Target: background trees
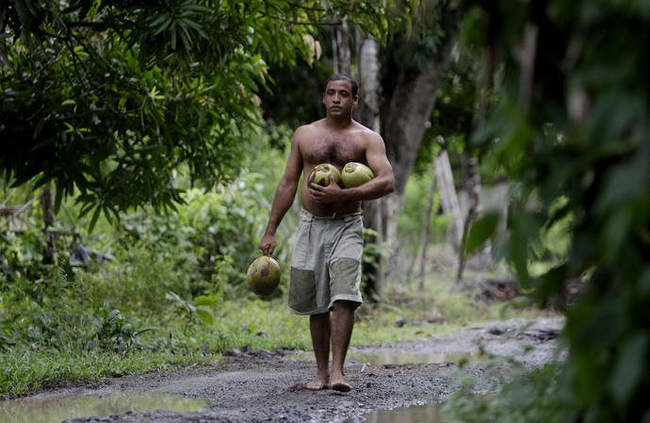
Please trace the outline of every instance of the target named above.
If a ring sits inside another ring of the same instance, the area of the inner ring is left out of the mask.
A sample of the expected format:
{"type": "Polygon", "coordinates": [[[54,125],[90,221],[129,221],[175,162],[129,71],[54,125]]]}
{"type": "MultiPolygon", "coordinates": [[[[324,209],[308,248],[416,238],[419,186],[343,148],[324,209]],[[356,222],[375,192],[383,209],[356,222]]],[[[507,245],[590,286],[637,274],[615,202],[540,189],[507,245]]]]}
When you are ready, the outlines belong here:
{"type": "Polygon", "coordinates": [[[292,2],[283,0],[246,2],[213,0],[114,2],[79,0],[68,3],[19,0],[6,2],[0,7],[1,65],[0,135],[4,141],[0,165],[4,178],[17,186],[36,177],[36,187],[52,180],[57,202],[78,190],[82,214],[93,210],[93,223],[101,213],[113,217],[130,206],[149,204],[163,210],[180,201],[179,192],[171,182],[172,172],[184,164],[191,179],[209,184],[236,175],[250,139],[260,125],[258,91],[267,87],[267,62],[293,63],[297,57],[314,58],[316,45],[311,34],[320,25],[332,25],[339,13],[351,15],[350,21],[377,35],[390,29],[392,2],[292,2]]]}

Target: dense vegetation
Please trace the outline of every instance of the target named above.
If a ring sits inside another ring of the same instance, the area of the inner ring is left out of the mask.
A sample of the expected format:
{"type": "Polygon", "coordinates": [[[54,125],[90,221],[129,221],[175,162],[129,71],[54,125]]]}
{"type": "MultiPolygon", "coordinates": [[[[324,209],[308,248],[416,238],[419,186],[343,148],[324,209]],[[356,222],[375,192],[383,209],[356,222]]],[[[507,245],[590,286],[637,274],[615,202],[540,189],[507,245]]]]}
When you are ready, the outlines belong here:
{"type": "MultiPolygon", "coordinates": [[[[172,1],[154,9],[148,2],[73,1],[69,3],[14,0],[0,6],[0,119],[2,189],[0,227],[0,377],[3,394],[17,394],[60,379],[99,377],[114,371],[144,371],[176,363],[209,361],[228,348],[249,344],[260,348],[307,347],[307,333],[280,311],[286,280],[274,299],[264,302],[254,299],[243,284],[243,270],[254,255],[291,128],[319,110],[313,103],[298,110],[298,104],[319,93],[311,72],[325,74],[319,39],[330,42],[328,28],[344,17],[391,48],[393,25],[408,29],[415,2],[172,1]],[[47,196],[39,196],[36,187],[55,192],[56,220],[48,223],[47,196]],[[54,243],[58,265],[43,263],[46,243],[54,243]],[[285,105],[274,111],[274,89],[288,96],[285,105]]],[[[480,162],[482,181],[508,179],[511,184],[507,237],[501,242],[494,237],[498,219],[493,213],[477,214],[463,247],[469,255],[492,237],[496,258],[505,260],[522,285],[541,304],[559,304],[566,312],[567,361],[511,381],[498,398],[472,398],[464,389],[451,403],[458,420],[511,421],[648,421],[650,355],[650,121],[648,88],[650,31],[650,11],[644,1],[586,1],[550,0],[531,2],[450,2],[449,10],[460,15],[460,29],[416,165],[416,172],[406,189],[399,234],[410,239],[418,236],[432,157],[443,147],[450,153],[457,179],[468,179],[462,158],[473,157],[480,162]],[[563,303],[569,282],[585,286],[575,304],[563,303]]],[[[448,322],[458,325],[479,315],[453,291],[440,307],[448,322]]],[[[377,327],[395,314],[366,310],[356,342],[376,341],[377,327]]],[[[413,46],[415,59],[440,47],[437,27],[428,27],[413,46]]],[[[294,223],[289,215],[283,225],[278,254],[285,264],[294,223]]],[[[443,241],[447,219],[434,215],[434,241],[443,241]]],[[[369,243],[367,260],[376,260],[382,247],[369,243]]],[[[382,337],[414,336],[387,330],[382,337]]],[[[495,309],[482,309],[486,317],[496,317],[495,309]]]]}
{"type": "Polygon", "coordinates": [[[170,208],[181,201],[179,190],[168,182],[179,165],[185,165],[190,179],[209,185],[235,176],[261,122],[258,92],[268,88],[267,63],[293,64],[299,58],[310,62],[320,55],[320,47],[311,34],[347,15],[352,23],[381,38],[400,17],[392,2],[305,1],[299,7],[287,0],[243,2],[235,0],[165,1],[160,4],[147,1],[105,2],[94,0],[76,0],[72,2],[17,0],[0,5],[0,91],[1,135],[4,141],[0,170],[5,180],[17,186],[29,181],[37,186],[53,181],[58,203],[71,194],[83,205],[82,212],[114,217],[129,207],[149,204],[158,209],[170,208]]]}
{"type": "MultiPolygon", "coordinates": [[[[547,1],[527,3],[516,9],[508,2],[476,3],[466,13],[467,40],[501,65],[493,95],[496,99],[486,124],[473,134],[476,145],[491,145],[487,162],[518,182],[511,204],[512,214],[504,254],[514,267],[523,286],[532,288],[542,303],[553,296],[563,296],[567,282],[578,279],[586,282],[585,291],[578,302],[567,309],[567,325],[564,335],[569,347],[569,358],[559,371],[549,372],[510,390],[511,406],[523,414],[501,415],[489,404],[476,405],[492,410],[482,414],[486,421],[518,421],[523,416],[532,421],[647,421],[650,417],[646,399],[650,394],[650,379],[646,377],[650,358],[650,316],[646,311],[650,305],[650,126],[649,93],[647,81],[650,64],[645,53],[650,37],[650,14],[646,2],[588,1],[547,1]],[[549,248],[540,248],[539,238],[559,224],[567,226],[570,235],[569,252],[556,258],[558,262],[540,275],[531,275],[528,264],[536,256],[555,255],[549,248]],[[537,402],[523,401],[518,391],[538,395],[537,402]]],[[[477,234],[489,236],[489,215],[476,222],[477,234]]]]}
{"type": "MultiPolygon", "coordinates": [[[[262,181],[275,175],[248,172],[233,183],[208,192],[192,189],[183,194],[186,204],[179,207],[177,213],[161,216],[149,210],[123,215],[119,226],[113,226],[101,218],[91,236],[83,234],[89,216],[79,221],[74,215],[72,201],[62,203],[62,214],[56,226],[59,260],[59,267],[43,266],[41,262],[45,237],[39,227],[41,218],[37,200],[20,216],[23,225],[17,234],[2,222],[4,270],[0,290],[0,395],[14,395],[76,379],[91,379],[163,369],[176,364],[211,363],[227,350],[248,345],[255,349],[307,349],[311,345],[306,320],[286,312],[285,278],[275,298],[263,300],[257,299],[243,283],[244,272],[255,252],[265,222],[268,196],[262,181]]],[[[353,342],[357,344],[403,339],[448,332],[467,324],[522,313],[515,303],[509,305],[476,303],[466,293],[456,291],[448,282],[448,274],[429,275],[425,295],[408,286],[398,287],[388,296],[399,300],[379,307],[365,306],[359,311],[360,323],[356,326],[353,342]],[[430,314],[435,309],[439,325],[396,327],[396,320],[419,321],[430,314]]],[[[283,266],[287,263],[287,245],[295,223],[289,215],[280,229],[278,255],[283,266]]],[[[3,198],[31,197],[28,191],[3,190],[3,198]]],[[[275,150],[264,154],[265,160],[281,160],[275,150]]],[[[421,216],[414,212],[405,216],[416,222],[421,216]]]]}

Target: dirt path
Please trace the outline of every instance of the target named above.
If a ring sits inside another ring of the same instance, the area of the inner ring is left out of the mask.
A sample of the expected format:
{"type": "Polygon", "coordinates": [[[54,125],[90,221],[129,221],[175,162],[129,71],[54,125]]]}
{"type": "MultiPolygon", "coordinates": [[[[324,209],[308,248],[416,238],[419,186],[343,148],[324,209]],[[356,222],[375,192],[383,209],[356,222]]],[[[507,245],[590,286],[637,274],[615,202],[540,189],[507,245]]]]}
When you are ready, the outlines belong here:
{"type": "MultiPolygon", "coordinates": [[[[300,387],[313,376],[315,364],[314,360],[297,359],[294,352],[236,351],[211,367],[188,368],[178,372],[110,379],[98,386],[63,389],[40,394],[29,399],[31,401],[49,401],[64,400],[72,396],[107,395],[117,392],[162,392],[209,400],[211,405],[197,412],[190,413],[165,411],[131,412],[101,417],[71,419],[67,422],[221,422],[280,421],[285,422],[358,420],[372,409],[387,409],[443,401],[458,388],[458,382],[463,375],[469,374],[477,377],[480,393],[497,389],[497,381],[486,372],[487,362],[475,356],[480,350],[501,357],[509,357],[529,368],[535,367],[554,359],[557,345],[557,337],[562,325],[562,320],[549,318],[532,320],[516,319],[464,330],[454,335],[416,341],[352,348],[346,366],[346,374],[354,389],[347,394],[328,390],[312,392],[300,387]],[[391,357],[412,364],[369,364],[363,360],[390,361],[391,357]],[[458,366],[457,361],[468,359],[466,366],[458,366]],[[413,363],[427,358],[430,363],[413,363]]],[[[511,365],[504,362],[501,366],[505,369],[511,365]]]]}

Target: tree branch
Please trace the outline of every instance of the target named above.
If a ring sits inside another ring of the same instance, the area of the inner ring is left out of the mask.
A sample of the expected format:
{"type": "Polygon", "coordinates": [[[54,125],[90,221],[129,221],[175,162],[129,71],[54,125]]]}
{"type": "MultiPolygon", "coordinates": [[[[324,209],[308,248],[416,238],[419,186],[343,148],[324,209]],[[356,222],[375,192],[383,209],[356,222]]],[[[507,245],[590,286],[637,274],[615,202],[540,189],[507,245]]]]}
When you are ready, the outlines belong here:
{"type": "Polygon", "coordinates": [[[266,13],[260,12],[263,16],[280,21],[291,24],[298,25],[304,25],[327,26],[340,26],[343,22],[339,20],[329,22],[325,21],[297,21],[284,18],[266,13]]]}
{"type": "Polygon", "coordinates": [[[313,7],[301,5],[297,3],[292,2],[288,2],[286,3],[293,7],[300,8],[306,10],[316,11],[321,12],[325,12],[326,10],[325,8],[313,7]]]}
{"type": "Polygon", "coordinates": [[[5,205],[0,206],[0,216],[11,217],[17,216],[22,213],[29,208],[36,199],[35,197],[28,202],[22,206],[3,206],[5,205]]]}

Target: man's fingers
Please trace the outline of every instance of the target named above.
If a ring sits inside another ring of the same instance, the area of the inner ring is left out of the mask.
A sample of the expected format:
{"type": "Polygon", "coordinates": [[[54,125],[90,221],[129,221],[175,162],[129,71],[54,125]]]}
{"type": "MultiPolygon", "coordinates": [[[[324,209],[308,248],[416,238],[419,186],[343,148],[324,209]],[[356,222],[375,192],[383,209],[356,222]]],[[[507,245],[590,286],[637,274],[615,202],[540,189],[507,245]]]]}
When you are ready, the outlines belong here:
{"type": "Polygon", "coordinates": [[[272,245],[264,244],[262,245],[259,246],[259,247],[263,254],[269,256],[272,254],[273,250],[274,247],[272,245]]]}

